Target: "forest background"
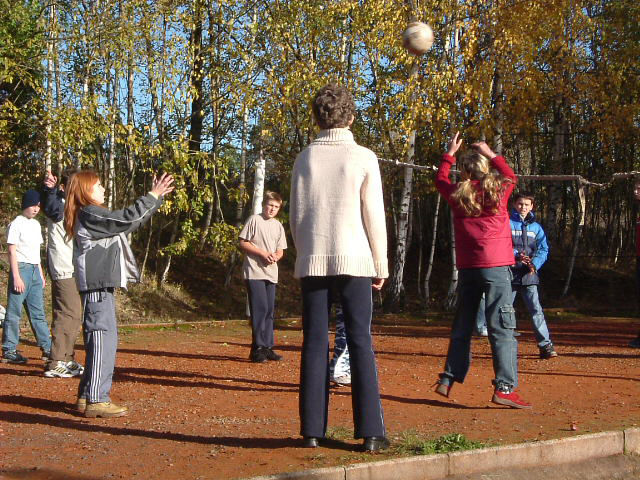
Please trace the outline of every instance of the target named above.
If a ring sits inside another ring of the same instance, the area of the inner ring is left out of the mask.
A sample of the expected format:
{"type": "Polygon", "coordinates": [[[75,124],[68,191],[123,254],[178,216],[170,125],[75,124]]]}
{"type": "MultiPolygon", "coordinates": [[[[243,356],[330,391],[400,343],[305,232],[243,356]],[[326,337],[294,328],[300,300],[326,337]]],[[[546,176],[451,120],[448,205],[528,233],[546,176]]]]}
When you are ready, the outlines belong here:
{"type": "MultiPolygon", "coordinates": [[[[536,213],[549,238],[552,258],[542,272],[544,304],[630,310],[636,210],[632,195],[633,176],[617,174],[639,170],[640,108],[640,4],[635,0],[76,0],[0,0],[0,222],[5,226],[18,212],[21,192],[40,185],[46,169],[58,174],[64,166],[92,167],[101,174],[109,208],[122,208],[149,189],[154,172],[167,171],[175,175],[177,188],[151,222],[132,237],[145,274],[145,286],[132,289],[129,299],[137,313],[172,307],[187,317],[241,317],[245,308],[236,242],[240,225],[259,207],[264,189],[275,190],[288,198],[290,173],[295,156],[313,139],[316,130],[311,119],[310,100],[317,89],[332,80],[346,85],[355,95],[359,113],[352,128],[357,141],[392,163],[381,161],[388,226],[391,277],[377,302],[386,311],[424,312],[452,308],[457,280],[450,213],[433,187],[434,169],[450,135],[460,129],[466,144],[482,139],[506,156],[519,175],[578,175],[591,181],[524,179],[518,187],[536,193],[536,213]],[[401,32],[413,18],[431,24],[437,39],[425,56],[413,57],[401,47],[401,32]],[[421,170],[394,165],[395,161],[420,166],[421,170]]],[[[281,267],[280,315],[299,313],[297,283],[291,278],[295,249],[291,243],[281,267]]],[[[279,217],[288,230],[286,205],[279,217]]]]}

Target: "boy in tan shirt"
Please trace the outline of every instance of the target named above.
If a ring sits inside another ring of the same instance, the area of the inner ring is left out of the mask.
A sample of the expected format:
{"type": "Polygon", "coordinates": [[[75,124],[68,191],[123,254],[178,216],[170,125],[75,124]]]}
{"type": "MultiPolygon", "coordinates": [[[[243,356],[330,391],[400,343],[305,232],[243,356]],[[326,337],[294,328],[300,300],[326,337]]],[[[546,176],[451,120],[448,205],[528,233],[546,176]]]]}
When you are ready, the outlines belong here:
{"type": "Polygon", "coordinates": [[[239,248],[246,254],[243,265],[243,274],[247,287],[252,327],[252,345],[249,358],[252,362],[262,363],[267,360],[280,361],[282,356],[273,351],[274,338],[273,332],[275,297],[276,286],[278,279],[278,269],[277,262],[283,257],[284,251],[287,247],[285,231],[281,223],[275,218],[279,211],[282,204],[282,198],[276,192],[266,192],[263,213],[250,216],[239,235],[239,248]]]}

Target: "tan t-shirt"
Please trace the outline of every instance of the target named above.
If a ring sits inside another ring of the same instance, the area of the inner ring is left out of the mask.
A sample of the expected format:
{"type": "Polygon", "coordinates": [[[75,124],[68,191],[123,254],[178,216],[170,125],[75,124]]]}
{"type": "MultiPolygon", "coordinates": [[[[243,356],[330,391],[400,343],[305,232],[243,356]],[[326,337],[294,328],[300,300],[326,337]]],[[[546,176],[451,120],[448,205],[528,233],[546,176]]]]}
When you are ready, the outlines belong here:
{"type": "MultiPolygon", "coordinates": [[[[260,214],[250,216],[239,235],[239,238],[250,242],[259,248],[272,253],[278,250],[283,250],[287,248],[286,235],[283,226],[277,219],[273,218],[267,220],[260,214]]],[[[243,275],[245,280],[267,280],[274,283],[278,283],[278,269],[277,262],[272,264],[268,264],[262,259],[254,255],[246,254],[243,264],[243,275]]]]}

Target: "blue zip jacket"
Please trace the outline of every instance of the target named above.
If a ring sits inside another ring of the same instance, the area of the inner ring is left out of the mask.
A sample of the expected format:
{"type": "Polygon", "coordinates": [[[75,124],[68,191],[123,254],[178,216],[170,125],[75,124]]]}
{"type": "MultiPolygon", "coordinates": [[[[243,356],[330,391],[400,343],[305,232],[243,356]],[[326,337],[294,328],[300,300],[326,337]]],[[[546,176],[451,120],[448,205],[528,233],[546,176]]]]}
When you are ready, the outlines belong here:
{"type": "Polygon", "coordinates": [[[517,261],[515,265],[511,267],[513,275],[512,283],[518,285],[535,285],[539,284],[539,278],[537,272],[547,260],[549,249],[545,233],[540,224],[534,221],[535,217],[534,212],[529,212],[523,221],[517,210],[513,210],[511,216],[510,220],[512,239],[514,251],[514,256],[517,260],[519,252],[523,252],[532,259],[536,272],[530,274],[529,267],[521,262],[517,261]]]}

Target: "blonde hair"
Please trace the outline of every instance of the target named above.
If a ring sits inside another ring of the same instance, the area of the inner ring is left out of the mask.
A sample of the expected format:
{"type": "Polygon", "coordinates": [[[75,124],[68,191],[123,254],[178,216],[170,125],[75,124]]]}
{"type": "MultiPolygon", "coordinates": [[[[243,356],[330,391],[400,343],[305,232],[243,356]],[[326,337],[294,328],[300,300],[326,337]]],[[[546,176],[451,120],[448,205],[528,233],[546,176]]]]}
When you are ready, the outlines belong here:
{"type": "Polygon", "coordinates": [[[458,163],[459,168],[462,178],[451,197],[464,212],[468,216],[477,217],[487,210],[494,214],[498,212],[501,199],[506,184],[512,180],[498,174],[491,173],[489,160],[476,151],[469,151],[462,155],[458,163]],[[478,189],[471,181],[479,181],[478,189]]]}
{"type": "Polygon", "coordinates": [[[99,205],[92,199],[92,191],[94,186],[99,180],[98,175],[92,170],[81,170],[74,174],[66,187],[66,193],[64,215],[64,228],[68,238],[73,237],[74,231],[74,227],[79,210],[86,205],[99,205]]]}
{"type": "Polygon", "coordinates": [[[278,193],[271,191],[267,191],[264,196],[264,201],[267,202],[271,200],[272,201],[278,202],[280,204],[284,203],[283,202],[282,198],[278,193]]]}

